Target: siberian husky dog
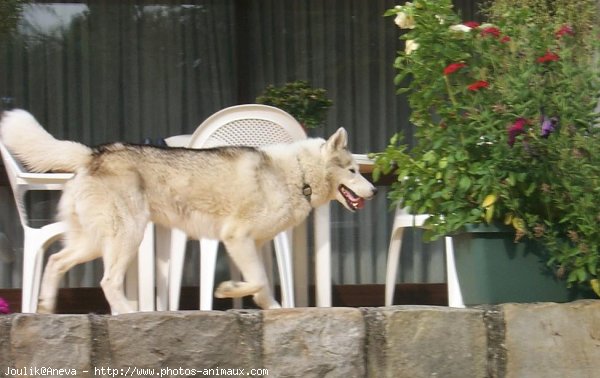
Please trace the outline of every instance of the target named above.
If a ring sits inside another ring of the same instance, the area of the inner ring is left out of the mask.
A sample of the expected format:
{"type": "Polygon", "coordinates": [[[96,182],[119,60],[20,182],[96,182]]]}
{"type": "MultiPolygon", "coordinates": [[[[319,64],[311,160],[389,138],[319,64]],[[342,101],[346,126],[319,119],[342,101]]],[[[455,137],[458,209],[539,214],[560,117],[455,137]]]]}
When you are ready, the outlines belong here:
{"type": "Polygon", "coordinates": [[[44,272],[38,308],[38,312],[54,312],[59,281],[66,271],[78,264],[102,257],[105,271],[100,284],[113,313],[133,312],[123,292],[124,277],[128,266],[135,257],[149,221],[168,227],[181,229],[193,238],[211,238],[221,240],[243,276],[244,282],[223,282],[215,292],[220,297],[238,297],[251,295],[258,306],[265,309],[280,307],[270,291],[265,270],[257,251],[261,244],[274,238],[278,233],[302,222],[312,209],[335,199],[352,212],[362,208],[365,200],[376,195],[376,188],[359,173],[358,167],[347,147],[347,132],[341,127],[328,139],[308,139],[289,144],[257,148],[232,146],[207,149],[167,148],[119,143],[109,144],[92,148],[76,142],[58,140],[45,131],[32,115],[22,109],[4,112],[0,125],[1,140],[10,151],[33,172],[75,172],[75,177],[66,184],[59,205],[59,219],[68,224],[63,249],[50,257],[44,272]]]}

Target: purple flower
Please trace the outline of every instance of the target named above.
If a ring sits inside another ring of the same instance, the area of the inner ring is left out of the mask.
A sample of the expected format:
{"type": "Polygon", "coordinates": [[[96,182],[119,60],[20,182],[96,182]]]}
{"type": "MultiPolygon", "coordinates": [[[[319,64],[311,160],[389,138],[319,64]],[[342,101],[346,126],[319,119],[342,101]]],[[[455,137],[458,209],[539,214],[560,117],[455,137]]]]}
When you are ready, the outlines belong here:
{"type": "Polygon", "coordinates": [[[9,305],[7,301],[0,297],[0,314],[8,314],[11,312],[10,309],[9,305]]]}
{"type": "Polygon", "coordinates": [[[558,125],[558,121],[557,117],[552,117],[550,118],[544,115],[542,118],[541,129],[541,136],[544,138],[548,138],[551,133],[555,131],[558,125]]]}
{"type": "Polygon", "coordinates": [[[508,143],[511,148],[514,144],[518,135],[521,134],[525,133],[524,126],[528,123],[526,119],[522,118],[518,118],[513,125],[511,125],[508,129],[508,143]]]}

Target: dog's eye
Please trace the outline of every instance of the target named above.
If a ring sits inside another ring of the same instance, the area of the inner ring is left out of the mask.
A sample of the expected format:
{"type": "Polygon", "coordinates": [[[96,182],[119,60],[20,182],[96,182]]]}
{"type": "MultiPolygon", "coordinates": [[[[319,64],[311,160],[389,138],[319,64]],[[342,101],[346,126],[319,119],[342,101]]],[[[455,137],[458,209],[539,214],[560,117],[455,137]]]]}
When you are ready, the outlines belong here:
{"type": "Polygon", "coordinates": [[[357,173],[356,172],[356,169],[352,168],[350,168],[349,171],[353,174],[357,173]]]}

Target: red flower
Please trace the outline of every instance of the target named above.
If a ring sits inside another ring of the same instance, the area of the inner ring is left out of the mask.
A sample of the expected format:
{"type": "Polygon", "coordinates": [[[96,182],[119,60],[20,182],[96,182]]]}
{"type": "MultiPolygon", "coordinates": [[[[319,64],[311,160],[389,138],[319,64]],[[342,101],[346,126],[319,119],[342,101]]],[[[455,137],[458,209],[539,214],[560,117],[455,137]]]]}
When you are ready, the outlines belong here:
{"type": "Polygon", "coordinates": [[[557,61],[559,60],[559,56],[556,54],[550,51],[547,51],[545,55],[541,57],[537,58],[537,62],[540,63],[544,63],[553,61],[557,61]]]}
{"type": "Polygon", "coordinates": [[[508,142],[509,146],[513,146],[516,140],[517,135],[525,133],[524,127],[528,122],[526,119],[522,118],[518,118],[513,125],[511,125],[508,129],[508,142]]]}
{"type": "Polygon", "coordinates": [[[481,31],[481,35],[484,36],[491,36],[497,38],[499,38],[500,34],[500,29],[499,29],[496,27],[486,27],[481,31]]]}
{"type": "Polygon", "coordinates": [[[468,21],[463,23],[463,25],[464,25],[471,28],[476,28],[480,26],[480,24],[478,22],[474,21],[468,21]]]}
{"type": "Polygon", "coordinates": [[[490,84],[486,81],[485,81],[479,80],[481,81],[477,81],[469,85],[467,88],[470,91],[477,91],[482,88],[487,88],[489,85],[490,84]]]}
{"type": "Polygon", "coordinates": [[[512,39],[508,36],[503,36],[500,40],[501,43],[506,43],[510,41],[512,39]]]}
{"type": "Polygon", "coordinates": [[[444,75],[449,75],[455,72],[464,67],[467,65],[461,62],[457,62],[459,63],[453,63],[447,66],[444,70],[444,75]]]}
{"type": "Polygon", "coordinates": [[[575,33],[572,27],[566,24],[562,26],[561,27],[555,34],[556,38],[560,38],[566,35],[570,35],[571,36],[575,35],[575,33]]]}

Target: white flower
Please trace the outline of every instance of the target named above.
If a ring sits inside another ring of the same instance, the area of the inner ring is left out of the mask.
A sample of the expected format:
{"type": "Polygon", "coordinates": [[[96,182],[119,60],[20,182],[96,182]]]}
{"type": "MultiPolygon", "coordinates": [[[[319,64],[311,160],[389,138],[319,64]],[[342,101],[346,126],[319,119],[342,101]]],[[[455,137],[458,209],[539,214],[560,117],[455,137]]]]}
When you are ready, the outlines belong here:
{"type": "Polygon", "coordinates": [[[402,28],[403,29],[413,29],[415,26],[415,22],[413,17],[404,12],[398,12],[394,21],[398,27],[402,28]]]}
{"type": "Polygon", "coordinates": [[[452,31],[461,32],[469,32],[471,29],[471,27],[461,24],[456,24],[458,25],[453,25],[448,28],[452,31]]]}
{"type": "Polygon", "coordinates": [[[438,19],[440,25],[443,25],[445,23],[445,19],[441,16],[439,15],[435,15],[436,19],[438,19]]]}
{"type": "Polygon", "coordinates": [[[412,53],[414,51],[418,49],[419,45],[415,40],[406,40],[405,43],[405,54],[408,55],[412,53]]]}
{"type": "Polygon", "coordinates": [[[395,9],[402,10],[405,8],[409,8],[414,6],[415,5],[411,2],[405,2],[405,4],[403,5],[397,5],[396,4],[395,9]]]}

